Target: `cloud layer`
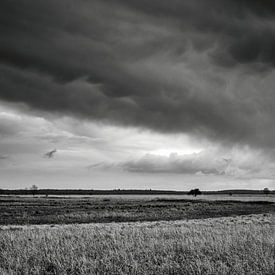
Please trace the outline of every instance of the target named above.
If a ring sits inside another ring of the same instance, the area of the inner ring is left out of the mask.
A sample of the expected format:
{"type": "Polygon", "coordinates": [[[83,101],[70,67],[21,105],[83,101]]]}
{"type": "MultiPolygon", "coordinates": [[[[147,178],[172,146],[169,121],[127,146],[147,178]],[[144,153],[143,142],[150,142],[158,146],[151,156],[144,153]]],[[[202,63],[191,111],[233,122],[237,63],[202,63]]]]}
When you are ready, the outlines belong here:
{"type": "Polygon", "coordinates": [[[0,7],[0,154],[1,183],[18,182],[43,182],[47,186],[48,177],[52,183],[64,188],[69,181],[72,186],[81,181],[87,188],[93,179],[100,189],[102,183],[106,188],[141,187],[159,188],[158,183],[167,188],[167,182],[175,182],[175,188],[180,189],[184,178],[190,187],[206,184],[205,188],[227,188],[227,182],[232,187],[250,188],[250,183],[256,188],[274,185],[275,151],[275,5],[273,0],[170,0],[119,0],[115,1],[101,0],[47,0],[1,0],[0,7]],[[42,157],[48,152],[49,158],[42,157]],[[51,154],[55,148],[57,153],[51,154]]]}
{"type": "Polygon", "coordinates": [[[4,107],[0,101],[0,171],[1,175],[0,184],[2,188],[23,188],[32,184],[38,184],[40,188],[158,188],[184,190],[196,187],[204,189],[241,188],[263,188],[267,186],[272,188],[275,176],[274,172],[275,164],[274,159],[262,150],[255,150],[247,146],[235,146],[228,148],[218,144],[197,142],[188,136],[171,134],[159,134],[149,131],[97,124],[86,121],[64,117],[54,118],[50,116],[41,117],[32,113],[23,112],[14,104],[4,107]],[[56,148],[57,152],[52,158],[45,157],[45,153],[50,152],[56,148]]]}
{"type": "Polygon", "coordinates": [[[236,148],[230,151],[225,151],[220,148],[210,150],[205,150],[199,153],[195,153],[186,155],[179,155],[175,153],[171,153],[170,156],[162,156],[151,154],[147,154],[140,159],[128,161],[121,164],[119,166],[129,172],[144,173],[168,173],[185,174],[201,176],[215,175],[218,176],[225,176],[237,179],[253,179],[257,178],[274,179],[275,175],[274,171],[275,163],[260,152],[256,152],[248,148],[236,148]]]}
{"type": "Polygon", "coordinates": [[[275,136],[274,124],[275,110],[275,97],[274,93],[275,81],[275,16],[273,1],[230,1],[226,0],[204,1],[144,1],[122,0],[113,2],[109,1],[43,1],[39,0],[21,1],[12,1],[2,0],[0,12],[1,33],[0,44],[0,61],[1,83],[0,98],[7,101],[22,102],[36,109],[61,114],[122,125],[146,128],[165,133],[187,133],[219,142],[249,144],[253,146],[274,148],[275,136]]]}

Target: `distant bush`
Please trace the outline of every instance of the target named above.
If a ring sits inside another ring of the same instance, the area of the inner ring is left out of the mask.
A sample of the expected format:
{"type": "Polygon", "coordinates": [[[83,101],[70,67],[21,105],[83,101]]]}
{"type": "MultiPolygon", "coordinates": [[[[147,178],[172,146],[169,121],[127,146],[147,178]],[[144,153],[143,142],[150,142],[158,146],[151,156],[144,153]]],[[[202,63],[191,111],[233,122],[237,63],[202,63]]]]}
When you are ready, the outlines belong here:
{"type": "Polygon", "coordinates": [[[203,193],[197,188],[195,189],[193,189],[188,192],[188,195],[192,195],[196,197],[197,195],[201,195],[203,193]]]}
{"type": "Polygon", "coordinates": [[[266,195],[270,194],[270,190],[268,188],[264,188],[263,191],[264,194],[266,195]]]}

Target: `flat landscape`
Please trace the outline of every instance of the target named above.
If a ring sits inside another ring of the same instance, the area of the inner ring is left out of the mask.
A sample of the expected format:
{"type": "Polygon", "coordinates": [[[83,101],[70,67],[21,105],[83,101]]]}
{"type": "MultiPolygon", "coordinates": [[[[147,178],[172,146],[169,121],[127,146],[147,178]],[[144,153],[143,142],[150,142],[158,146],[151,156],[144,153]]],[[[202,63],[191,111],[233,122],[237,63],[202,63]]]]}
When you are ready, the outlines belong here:
{"type": "Polygon", "coordinates": [[[114,1],[90,0],[0,0],[0,275],[275,275],[275,126],[275,0],[118,0],[114,1]]]}
{"type": "Polygon", "coordinates": [[[141,274],[256,274],[274,274],[274,242],[272,228],[272,218],[271,214],[253,215],[205,219],[199,220],[117,223],[86,224],[78,225],[42,225],[17,227],[10,227],[0,232],[0,274],[141,274]]]}
{"type": "Polygon", "coordinates": [[[166,220],[196,219],[205,218],[267,213],[275,212],[275,203],[267,201],[240,201],[230,200],[229,196],[227,200],[220,200],[218,195],[217,200],[185,199],[176,199],[167,197],[155,198],[143,196],[130,197],[126,196],[114,197],[110,196],[100,197],[51,197],[47,198],[43,197],[0,197],[0,224],[4,225],[13,224],[59,224],[82,223],[107,222],[149,221],[166,220]]]}
{"type": "Polygon", "coordinates": [[[141,198],[124,196],[120,197],[25,197],[1,196],[0,201],[0,274],[110,274],[256,274],[273,274],[274,266],[274,236],[273,232],[275,203],[271,201],[254,201],[218,200],[185,199],[178,199],[166,197],[156,198],[142,196],[141,198]]]}

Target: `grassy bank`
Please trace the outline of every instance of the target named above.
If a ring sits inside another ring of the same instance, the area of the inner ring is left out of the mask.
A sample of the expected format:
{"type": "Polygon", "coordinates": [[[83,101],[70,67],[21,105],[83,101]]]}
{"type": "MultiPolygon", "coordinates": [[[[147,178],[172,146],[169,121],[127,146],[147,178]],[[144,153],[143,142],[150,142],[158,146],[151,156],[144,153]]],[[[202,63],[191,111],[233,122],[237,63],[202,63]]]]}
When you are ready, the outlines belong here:
{"type": "Polygon", "coordinates": [[[272,274],[274,266],[274,257],[273,253],[274,245],[271,222],[271,215],[257,215],[221,218],[200,220],[184,221],[129,223],[122,223],[56,226],[52,227],[36,227],[32,229],[14,230],[0,230],[0,274],[7,274],[258,274],[272,274]]]}
{"type": "Polygon", "coordinates": [[[46,224],[50,223],[57,224],[83,223],[100,222],[109,222],[146,221],[165,220],[194,219],[240,215],[267,213],[275,212],[275,203],[267,202],[249,202],[227,201],[210,201],[188,200],[139,200],[117,199],[99,199],[77,198],[42,198],[0,197],[0,224],[46,224]]]}

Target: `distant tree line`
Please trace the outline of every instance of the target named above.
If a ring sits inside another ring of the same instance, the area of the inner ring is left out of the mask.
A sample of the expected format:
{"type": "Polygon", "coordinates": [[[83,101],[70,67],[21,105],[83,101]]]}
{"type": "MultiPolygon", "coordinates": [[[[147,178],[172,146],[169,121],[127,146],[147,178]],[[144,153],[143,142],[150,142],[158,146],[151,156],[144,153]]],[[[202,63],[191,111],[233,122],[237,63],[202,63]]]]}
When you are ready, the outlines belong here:
{"type": "Polygon", "coordinates": [[[127,190],[123,189],[105,190],[82,189],[39,189],[33,186],[29,189],[20,189],[12,190],[4,189],[0,189],[0,194],[5,195],[132,195],[130,194],[137,195],[160,195],[164,194],[179,195],[185,195],[188,193],[185,191],[180,191],[158,190],[153,190],[149,189],[147,190],[131,189],[127,190]]]}
{"type": "MultiPolygon", "coordinates": [[[[132,195],[185,195],[187,194],[195,196],[200,195],[202,192],[197,188],[190,190],[189,192],[185,191],[154,190],[148,189],[143,190],[137,189],[121,189],[105,190],[83,189],[39,189],[35,184],[31,188],[10,190],[11,189],[0,189],[0,195],[34,195],[32,196],[39,195],[132,195]]],[[[268,195],[271,194],[275,194],[275,190],[270,190],[266,188],[262,190],[232,190],[210,191],[203,191],[203,195],[220,194],[264,194],[268,195]]]]}

